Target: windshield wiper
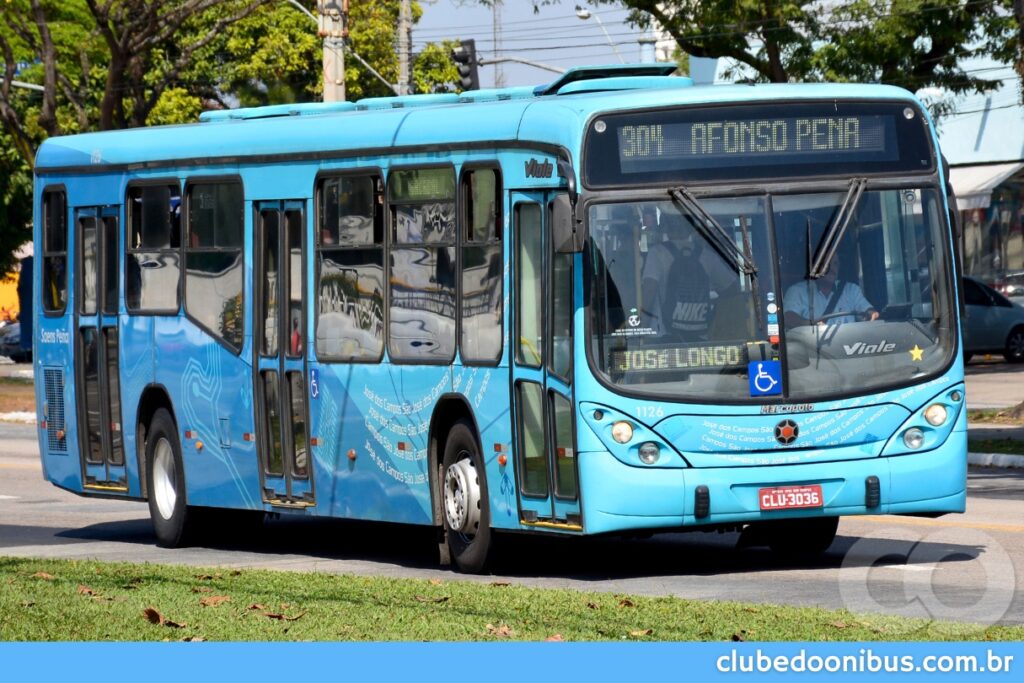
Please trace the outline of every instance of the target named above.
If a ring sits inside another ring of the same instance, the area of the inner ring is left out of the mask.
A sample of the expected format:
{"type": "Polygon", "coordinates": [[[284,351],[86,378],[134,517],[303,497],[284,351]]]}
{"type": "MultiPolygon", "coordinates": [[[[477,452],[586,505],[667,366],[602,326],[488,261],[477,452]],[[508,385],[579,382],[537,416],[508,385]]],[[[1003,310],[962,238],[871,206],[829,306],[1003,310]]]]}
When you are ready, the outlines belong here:
{"type": "Polygon", "coordinates": [[[720,224],[712,217],[694,196],[684,187],[680,186],[669,190],[670,197],[696,219],[692,222],[702,236],[727,262],[733,268],[751,276],[757,274],[757,267],[749,257],[737,247],[720,224]]]}
{"type": "Polygon", "coordinates": [[[809,269],[809,279],[819,279],[827,272],[844,234],[851,220],[863,194],[867,182],[867,178],[853,178],[850,182],[850,187],[834,218],[826,230],[819,244],[809,269]]]}

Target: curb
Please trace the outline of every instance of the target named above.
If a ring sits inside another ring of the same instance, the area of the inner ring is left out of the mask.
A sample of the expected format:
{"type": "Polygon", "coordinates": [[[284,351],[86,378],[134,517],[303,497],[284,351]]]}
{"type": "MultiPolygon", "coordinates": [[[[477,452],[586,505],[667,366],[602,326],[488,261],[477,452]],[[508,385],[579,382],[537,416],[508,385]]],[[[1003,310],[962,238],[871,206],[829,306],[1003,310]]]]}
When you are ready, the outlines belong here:
{"type": "Polygon", "coordinates": [[[968,453],[968,464],[975,466],[1003,468],[1024,468],[1024,455],[985,453],[968,453]]]}

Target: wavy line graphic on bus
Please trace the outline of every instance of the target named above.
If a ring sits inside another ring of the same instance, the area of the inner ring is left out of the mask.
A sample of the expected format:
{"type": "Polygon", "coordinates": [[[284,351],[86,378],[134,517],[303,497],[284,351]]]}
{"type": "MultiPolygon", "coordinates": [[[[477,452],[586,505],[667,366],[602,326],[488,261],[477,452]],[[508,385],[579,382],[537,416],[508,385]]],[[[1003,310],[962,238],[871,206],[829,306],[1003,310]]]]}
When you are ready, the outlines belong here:
{"type": "MultiPolygon", "coordinates": [[[[151,361],[151,357],[147,354],[136,354],[131,365],[125,365],[121,375],[121,393],[127,400],[131,397],[140,397],[149,380],[150,363],[145,361],[151,361]]],[[[123,414],[121,422],[125,422],[123,414]]]]}
{"type": "Polygon", "coordinates": [[[403,437],[411,437],[420,436],[428,432],[430,426],[428,422],[422,421],[407,426],[389,419],[387,416],[378,411],[375,407],[371,405],[368,410],[366,421],[369,426],[371,420],[375,422],[381,428],[393,434],[403,437]]]}
{"type": "Polygon", "coordinates": [[[365,441],[364,448],[367,453],[374,462],[383,472],[397,481],[409,485],[422,485],[427,483],[427,475],[425,472],[419,473],[411,473],[396,469],[392,463],[384,461],[376,452],[369,441],[365,441]]]}
{"type": "Polygon", "coordinates": [[[392,403],[375,393],[368,385],[363,387],[363,396],[369,400],[374,405],[389,413],[397,415],[409,415],[421,413],[432,405],[443,392],[448,382],[447,376],[443,376],[431,390],[414,402],[392,403]]]}
{"type": "Polygon", "coordinates": [[[425,460],[427,456],[427,450],[423,449],[412,451],[405,451],[398,448],[381,433],[368,417],[363,421],[367,429],[376,442],[391,456],[409,462],[416,462],[425,460]]]}
{"type": "Polygon", "coordinates": [[[322,436],[323,446],[314,449],[314,460],[323,471],[331,475],[335,473],[340,456],[338,447],[342,420],[336,402],[330,392],[321,392],[319,400],[321,401],[321,417],[318,430],[322,436]],[[333,454],[333,461],[328,457],[328,453],[333,454]]]}
{"type": "MultiPolygon", "coordinates": [[[[905,410],[884,406],[855,406],[845,410],[819,414],[800,421],[801,443],[805,445],[813,445],[816,449],[885,441],[897,422],[905,418],[905,410]],[[878,421],[883,421],[878,432],[870,430],[878,421]]],[[[699,424],[701,429],[699,451],[717,454],[724,461],[751,464],[763,464],[784,461],[790,463],[817,459],[821,454],[813,451],[785,453],[774,437],[774,424],[769,422],[755,425],[741,425],[705,418],[699,424]],[[766,448],[776,449],[775,453],[752,455],[741,457],[735,456],[731,452],[745,452],[766,448]]]]}
{"type": "Polygon", "coordinates": [[[207,445],[208,452],[224,466],[247,507],[254,508],[258,505],[242,481],[242,477],[235,464],[220,446],[218,417],[221,413],[221,404],[222,384],[220,380],[223,374],[220,362],[219,350],[214,344],[208,344],[205,349],[206,355],[205,367],[194,357],[189,358],[182,373],[182,392],[186,397],[182,409],[187,425],[200,434],[207,445]],[[209,418],[215,422],[210,424],[209,418]]]}

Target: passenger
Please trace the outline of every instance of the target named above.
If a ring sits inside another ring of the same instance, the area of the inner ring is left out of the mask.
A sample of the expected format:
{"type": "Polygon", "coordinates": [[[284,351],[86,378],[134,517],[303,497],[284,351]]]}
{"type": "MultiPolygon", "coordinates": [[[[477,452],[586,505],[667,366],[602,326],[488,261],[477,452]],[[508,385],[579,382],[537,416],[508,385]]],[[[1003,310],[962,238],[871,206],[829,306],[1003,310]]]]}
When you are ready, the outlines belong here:
{"type": "Polygon", "coordinates": [[[653,204],[647,204],[643,206],[641,213],[641,232],[639,244],[640,253],[647,254],[657,241],[661,239],[659,231],[657,207],[653,204]]]}
{"type": "Polygon", "coordinates": [[[642,320],[659,335],[682,341],[699,341],[707,339],[712,310],[710,280],[700,260],[699,250],[692,227],[687,227],[681,215],[666,211],[661,218],[662,239],[655,239],[648,252],[642,275],[642,320]]]}
{"type": "Polygon", "coordinates": [[[854,321],[857,316],[864,316],[871,321],[877,319],[879,314],[864,296],[860,287],[855,283],[837,279],[838,273],[838,259],[834,257],[827,272],[815,282],[808,279],[793,284],[786,291],[783,300],[786,326],[793,327],[814,323],[823,324],[837,324],[854,321]],[[834,315],[843,312],[847,315],[834,315]]]}

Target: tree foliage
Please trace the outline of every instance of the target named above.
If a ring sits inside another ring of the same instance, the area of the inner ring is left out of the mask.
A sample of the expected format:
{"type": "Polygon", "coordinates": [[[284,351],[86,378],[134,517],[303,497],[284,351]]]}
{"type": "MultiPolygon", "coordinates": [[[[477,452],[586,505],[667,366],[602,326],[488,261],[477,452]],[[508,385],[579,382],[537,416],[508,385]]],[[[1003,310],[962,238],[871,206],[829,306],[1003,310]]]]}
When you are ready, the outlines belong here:
{"type": "MultiPolygon", "coordinates": [[[[0,273],[9,265],[9,254],[30,236],[27,226],[31,213],[31,174],[36,149],[46,137],[89,131],[194,121],[204,109],[320,100],[322,93],[322,43],[315,20],[284,0],[4,0],[0,5],[0,52],[4,60],[0,86],[0,273]],[[42,90],[16,87],[13,80],[36,85],[42,90]]],[[[400,0],[350,0],[349,46],[391,83],[397,80],[399,62],[394,43],[400,0]]],[[[457,78],[445,45],[429,45],[414,63],[413,73],[416,92],[448,90],[457,78]]],[[[391,89],[350,56],[345,69],[349,99],[391,94],[391,89]]],[[[297,0],[315,15],[317,0],[297,0]]],[[[413,2],[413,21],[423,13],[413,2]]]]}
{"type": "MultiPolygon", "coordinates": [[[[683,52],[697,57],[730,58],[736,66],[728,76],[764,82],[817,81],[883,82],[915,91],[930,86],[954,93],[982,92],[999,84],[965,68],[964,61],[974,57],[988,57],[1019,64],[1024,53],[1024,0],[747,0],[592,0],[592,4],[625,7],[631,24],[645,28],[655,23],[671,35],[683,52]]],[[[555,4],[562,0],[532,0],[534,7],[555,4]]]]}

